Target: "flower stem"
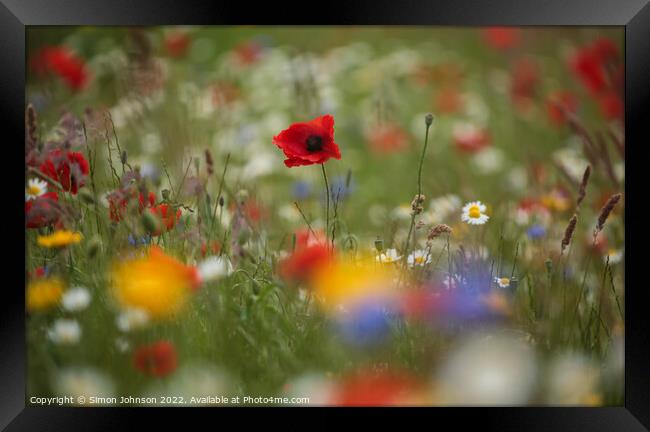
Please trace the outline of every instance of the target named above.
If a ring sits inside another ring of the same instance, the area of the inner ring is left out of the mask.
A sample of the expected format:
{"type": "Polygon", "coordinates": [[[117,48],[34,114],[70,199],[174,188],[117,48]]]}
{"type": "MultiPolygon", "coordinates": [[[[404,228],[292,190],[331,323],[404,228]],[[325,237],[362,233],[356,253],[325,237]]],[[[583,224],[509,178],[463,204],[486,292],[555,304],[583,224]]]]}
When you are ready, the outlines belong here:
{"type": "Polygon", "coordinates": [[[326,239],[328,238],[329,234],[329,225],[330,203],[330,195],[329,184],[325,168],[324,163],[321,163],[322,172],[325,184],[326,194],[326,239]]]}
{"type": "MultiPolygon", "coordinates": [[[[421,178],[423,163],[425,156],[428,144],[428,140],[429,130],[431,126],[432,122],[427,119],[426,123],[425,139],[424,146],[420,157],[419,164],[417,183],[418,189],[417,197],[421,196],[422,193],[421,178]]],[[[404,254],[404,265],[406,265],[408,255],[410,240],[413,230],[415,223],[416,213],[414,208],[412,211],[410,228],[407,236],[404,254]]]]}

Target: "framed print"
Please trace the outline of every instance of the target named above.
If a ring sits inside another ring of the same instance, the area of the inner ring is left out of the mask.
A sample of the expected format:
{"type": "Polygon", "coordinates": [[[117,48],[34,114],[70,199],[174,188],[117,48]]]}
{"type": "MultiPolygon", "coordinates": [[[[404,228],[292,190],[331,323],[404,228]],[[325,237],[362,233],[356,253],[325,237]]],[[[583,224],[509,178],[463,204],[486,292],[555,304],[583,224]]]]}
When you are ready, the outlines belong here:
{"type": "Polygon", "coordinates": [[[647,141],[649,7],[645,2],[484,2],[330,5],[321,15],[288,19],[279,5],[256,7],[200,2],[1,1],[2,57],[0,96],[6,141],[7,211],[6,242],[6,282],[2,332],[2,428],[60,430],[83,423],[83,430],[129,428],[135,415],[174,419],[178,408],[193,408],[202,415],[265,408],[265,413],[318,415],[325,406],[333,412],[418,415],[503,430],[646,430],[649,424],[648,330],[643,265],[645,162],[641,150],[647,141]],[[24,211],[19,209],[17,179],[24,170],[24,211]],[[17,262],[16,245],[24,246],[24,262],[17,262]]]}

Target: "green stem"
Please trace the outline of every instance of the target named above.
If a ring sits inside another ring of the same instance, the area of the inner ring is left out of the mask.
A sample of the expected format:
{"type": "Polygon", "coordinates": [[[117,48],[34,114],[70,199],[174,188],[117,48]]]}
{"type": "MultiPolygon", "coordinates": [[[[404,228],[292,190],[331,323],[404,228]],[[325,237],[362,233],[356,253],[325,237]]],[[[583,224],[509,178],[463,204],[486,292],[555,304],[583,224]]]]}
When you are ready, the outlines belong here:
{"type": "Polygon", "coordinates": [[[323,177],[324,178],[326,193],[326,238],[328,238],[329,234],[329,225],[330,203],[330,192],[328,179],[325,168],[324,163],[321,164],[321,165],[323,177]]]}

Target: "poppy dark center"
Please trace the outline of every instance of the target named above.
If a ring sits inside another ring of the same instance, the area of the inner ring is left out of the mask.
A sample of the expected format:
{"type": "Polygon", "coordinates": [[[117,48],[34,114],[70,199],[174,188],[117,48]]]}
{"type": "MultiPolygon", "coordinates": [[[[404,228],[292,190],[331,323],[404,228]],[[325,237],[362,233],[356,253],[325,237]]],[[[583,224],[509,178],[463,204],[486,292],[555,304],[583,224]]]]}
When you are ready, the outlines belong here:
{"type": "Polygon", "coordinates": [[[307,150],[310,152],[314,152],[319,151],[322,149],[323,145],[323,141],[321,137],[317,135],[312,135],[307,138],[306,143],[307,150]]]}

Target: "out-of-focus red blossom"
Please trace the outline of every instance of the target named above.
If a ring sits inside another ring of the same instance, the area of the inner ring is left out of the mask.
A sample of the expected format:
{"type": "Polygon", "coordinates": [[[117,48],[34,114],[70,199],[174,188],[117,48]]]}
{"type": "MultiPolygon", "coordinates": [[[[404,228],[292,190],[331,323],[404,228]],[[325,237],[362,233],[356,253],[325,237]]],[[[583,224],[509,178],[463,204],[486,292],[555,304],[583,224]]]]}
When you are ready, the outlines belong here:
{"type": "Polygon", "coordinates": [[[182,213],[179,207],[175,213],[171,206],[167,204],[161,204],[147,209],[162,221],[161,228],[151,233],[153,237],[154,236],[159,236],[164,232],[173,229],[175,225],[180,219],[182,213]]]}
{"type": "Polygon", "coordinates": [[[370,130],[368,134],[368,141],[372,150],[376,153],[381,154],[389,154],[406,150],[409,146],[409,136],[400,126],[393,124],[384,124],[370,130]]]}
{"type": "Polygon", "coordinates": [[[221,244],[217,241],[212,241],[208,250],[208,243],[204,241],[204,242],[201,243],[201,249],[200,247],[202,257],[205,257],[208,253],[208,252],[213,255],[216,255],[220,253],[221,249],[221,244]]]}
{"type": "Polygon", "coordinates": [[[318,234],[315,236],[307,231],[298,231],[296,234],[296,245],[294,250],[291,255],[279,262],[278,273],[284,280],[295,282],[303,282],[308,280],[314,273],[318,269],[330,263],[334,256],[333,252],[329,250],[325,237],[318,234]]]}
{"type": "Polygon", "coordinates": [[[499,50],[506,50],[518,46],[520,42],[521,34],[520,29],[513,27],[491,27],[483,30],[483,34],[487,43],[493,48],[499,50]]]}
{"type": "Polygon", "coordinates": [[[595,40],[590,44],[579,49],[570,60],[570,67],[593,96],[597,96],[603,92],[620,92],[622,84],[622,66],[620,54],[617,46],[610,40],[606,38],[600,38],[595,40]]]}
{"type": "Polygon", "coordinates": [[[410,319],[421,320],[425,320],[434,308],[436,303],[436,295],[431,289],[420,288],[405,292],[400,301],[399,309],[402,314],[410,319]]]}
{"type": "Polygon", "coordinates": [[[165,35],[164,42],[165,49],[167,53],[170,57],[179,58],[185,56],[191,42],[190,36],[186,33],[182,31],[172,31],[165,35]]]}
{"type": "Polygon", "coordinates": [[[464,125],[461,127],[455,127],[452,134],[454,144],[458,150],[464,153],[477,153],[489,145],[491,141],[490,135],[486,129],[472,125],[464,125]]]}
{"type": "Polygon", "coordinates": [[[239,99],[241,93],[238,86],[232,82],[226,80],[222,80],[215,83],[212,87],[212,102],[215,107],[221,107],[226,106],[230,104],[239,99]]]}
{"type": "Polygon", "coordinates": [[[85,62],[70,49],[64,46],[48,46],[39,50],[31,59],[31,65],[33,69],[38,75],[42,76],[54,74],[61,78],[69,88],[76,91],[84,89],[87,85],[89,80],[89,74],[85,62]]]}
{"type": "Polygon", "coordinates": [[[172,373],[176,370],[178,362],[176,349],[172,343],[168,341],[160,341],[152,344],[141,346],[134,352],[133,363],[136,369],[146,375],[158,377],[163,377],[172,373]]]}
{"type": "Polygon", "coordinates": [[[570,113],[575,114],[578,109],[578,100],[575,94],[569,91],[557,91],[550,94],[547,99],[546,104],[547,112],[549,119],[553,125],[560,126],[566,124],[568,119],[566,113],[570,113]]]}
{"type": "Polygon", "coordinates": [[[56,192],[48,192],[33,200],[29,200],[25,202],[26,228],[34,229],[43,227],[54,224],[56,225],[59,221],[59,214],[53,206],[54,203],[58,202],[58,196],[56,192]]]}
{"type": "Polygon", "coordinates": [[[257,223],[265,219],[268,215],[267,211],[257,200],[251,199],[247,199],[242,206],[242,210],[250,222],[257,223]]]}
{"type": "Polygon", "coordinates": [[[39,168],[41,172],[50,178],[56,181],[62,186],[64,190],[76,194],[79,187],[85,185],[86,177],[89,173],[89,165],[81,152],[64,151],[60,149],[56,149],[49,152],[45,161],[41,164],[39,168]]]}
{"type": "MultiPolygon", "coordinates": [[[[107,196],[107,200],[109,204],[109,216],[112,221],[119,222],[125,215],[129,201],[135,196],[135,192],[127,193],[120,191],[107,196]]],[[[142,212],[145,207],[153,207],[155,204],[155,193],[150,190],[146,202],[143,194],[139,192],[139,211],[142,212]]]]}
{"type": "Polygon", "coordinates": [[[261,57],[263,50],[262,45],[256,41],[252,40],[250,41],[246,41],[239,44],[234,48],[234,53],[237,60],[239,64],[248,66],[253,64],[257,62],[261,57]]]}
{"type": "Polygon", "coordinates": [[[611,120],[615,119],[619,119],[623,118],[624,110],[624,105],[622,100],[618,92],[614,91],[609,91],[602,94],[597,97],[599,106],[604,117],[611,120]]]}
{"type": "Polygon", "coordinates": [[[437,92],[434,98],[434,105],[438,113],[445,114],[452,114],[460,112],[464,105],[464,100],[457,88],[449,86],[444,88],[437,92]]]}
{"type": "Polygon", "coordinates": [[[28,278],[31,279],[37,279],[46,276],[46,271],[45,267],[41,266],[39,266],[32,271],[28,273],[28,278]]]}
{"type": "Polygon", "coordinates": [[[589,232],[585,238],[586,247],[595,253],[599,254],[603,254],[607,252],[609,248],[609,243],[606,233],[602,231],[598,233],[594,243],[593,235],[589,232]]]}
{"type": "Polygon", "coordinates": [[[511,97],[514,103],[521,109],[528,109],[532,104],[532,99],[534,98],[537,85],[539,81],[539,74],[537,64],[529,58],[524,57],[516,61],[512,67],[511,86],[511,97]]]}
{"type": "Polygon", "coordinates": [[[277,135],[273,137],[273,143],[281,149],[287,158],[284,162],[287,167],[316,164],[322,164],[332,157],[336,159],[341,159],[341,154],[338,146],[334,141],[334,118],[328,114],[316,118],[307,122],[294,123],[289,128],[284,130],[277,135]]]}
{"type": "Polygon", "coordinates": [[[407,374],[389,373],[362,372],[344,379],[335,395],[333,404],[339,406],[387,406],[416,404],[424,402],[424,390],[420,380],[407,374]]]}

